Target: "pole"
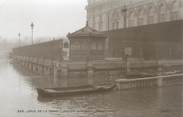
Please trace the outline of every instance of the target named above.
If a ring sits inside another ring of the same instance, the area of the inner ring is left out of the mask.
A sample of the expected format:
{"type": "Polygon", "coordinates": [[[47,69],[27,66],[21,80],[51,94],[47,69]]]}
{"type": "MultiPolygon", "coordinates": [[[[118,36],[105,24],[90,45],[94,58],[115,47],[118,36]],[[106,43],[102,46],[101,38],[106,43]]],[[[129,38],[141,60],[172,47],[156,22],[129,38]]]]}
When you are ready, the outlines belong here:
{"type": "Polygon", "coordinates": [[[124,51],[126,52],[124,52],[125,56],[125,73],[127,76],[130,71],[130,66],[128,65],[130,65],[128,60],[131,55],[132,55],[132,51],[131,47],[126,47],[124,51]]]}
{"type": "Polygon", "coordinates": [[[124,28],[127,28],[127,7],[126,0],[124,0],[123,11],[122,9],[123,13],[124,17],[123,16],[124,26],[123,24],[124,28]]]}
{"type": "Polygon", "coordinates": [[[107,31],[111,30],[110,29],[110,12],[107,17],[107,24],[108,22],[107,27],[108,28],[107,31]]]}
{"type": "Polygon", "coordinates": [[[30,26],[31,26],[31,34],[32,46],[34,42],[33,37],[34,36],[33,33],[34,27],[34,23],[32,22],[30,26]]]}
{"type": "Polygon", "coordinates": [[[21,39],[20,36],[21,38],[21,33],[18,33],[19,41],[19,48],[21,45],[21,39]]]}
{"type": "Polygon", "coordinates": [[[125,76],[129,75],[128,74],[128,55],[125,55],[125,76]]]}

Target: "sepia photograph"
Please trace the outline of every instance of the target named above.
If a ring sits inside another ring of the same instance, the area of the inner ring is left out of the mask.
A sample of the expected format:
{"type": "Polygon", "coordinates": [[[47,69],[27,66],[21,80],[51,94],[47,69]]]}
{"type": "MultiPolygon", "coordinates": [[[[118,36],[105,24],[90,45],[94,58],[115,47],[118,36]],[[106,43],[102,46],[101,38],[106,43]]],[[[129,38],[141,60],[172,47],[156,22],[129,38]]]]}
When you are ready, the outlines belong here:
{"type": "Polygon", "coordinates": [[[0,0],[0,117],[183,117],[183,0],[0,0]]]}

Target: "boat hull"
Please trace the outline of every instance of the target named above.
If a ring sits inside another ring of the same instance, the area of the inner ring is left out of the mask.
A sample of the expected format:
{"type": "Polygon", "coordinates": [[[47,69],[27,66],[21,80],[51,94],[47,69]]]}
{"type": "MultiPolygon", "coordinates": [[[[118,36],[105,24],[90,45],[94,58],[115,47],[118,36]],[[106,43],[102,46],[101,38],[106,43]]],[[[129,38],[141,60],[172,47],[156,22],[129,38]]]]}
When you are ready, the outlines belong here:
{"type": "Polygon", "coordinates": [[[64,90],[61,88],[53,88],[45,89],[37,88],[37,91],[39,96],[50,97],[67,96],[78,95],[87,94],[100,92],[104,92],[109,91],[113,89],[114,89],[115,85],[110,85],[112,86],[108,86],[104,87],[106,86],[99,87],[101,86],[95,87],[91,87],[79,89],[74,89],[64,90]]]}

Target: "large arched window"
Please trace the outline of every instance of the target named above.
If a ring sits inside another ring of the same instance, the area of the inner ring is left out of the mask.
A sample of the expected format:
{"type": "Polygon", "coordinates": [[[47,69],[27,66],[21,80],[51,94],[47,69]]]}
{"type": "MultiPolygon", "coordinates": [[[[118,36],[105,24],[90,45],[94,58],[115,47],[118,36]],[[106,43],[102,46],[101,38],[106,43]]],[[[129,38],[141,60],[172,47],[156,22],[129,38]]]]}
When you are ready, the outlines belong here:
{"type": "Polygon", "coordinates": [[[155,23],[155,13],[156,15],[155,11],[155,7],[154,9],[151,5],[148,10],[148,17],[147,21],[148,19],[148,24],[152,24],[155,23]]]}
{"type": "Polygon", "coordinates": [[[96,20],[95,15],[93,15],[92,20],[92,26],[95,30],[96,26],[96,20]]]}
{"type": "Polygon", "coordinates": [[[135,13],[136,12],[133,11],[129,12],[128,17],[128,27],[136,26],[136,18],[135,13]]]}
{"type": "Polygon", "coordinates": [[[166,21],[167,14],[167,10],[165,4],[161,3],[159,6],[159,16],[160,20],[159,18],[160,22],[166,21]]]}
{"type": "Polygon", "coordinates": [[[118,11],[114,11],[112,15],[112,29],[118,29],[119,27],[119,23],[120,19],[119,12],[118,11]]]}
{"type": "Polygon", "coordinates": [[[177,20],[178,18],[178,13],[179,9],[178,11],[179,7],[179,2],[178,4],[177,0],[173,0],[171,4],[171,10],[170,14],[171,20],[177,20]]]}
{"type": "Polygon", "coordinates": [[[99,31],[102,31],[103,29],[103,15],[100,15],[99,18],[98,24],[99,28],[99,31]]]}
{"type": "Polygon", "coordinates": [[[143,25],[145,21],[144,20],[144,13],[143,8],[139,8],[141,9],[138,9],[138,15],[137,24],[139,25],[143,25]]]}
{"type": "Polygon", "coordinates": [[[179,4],[177,0],[173,0],[171,4],[171,8],[173,9],[171,9],[173,12],[178,11],[179,7],[179,4]]]}

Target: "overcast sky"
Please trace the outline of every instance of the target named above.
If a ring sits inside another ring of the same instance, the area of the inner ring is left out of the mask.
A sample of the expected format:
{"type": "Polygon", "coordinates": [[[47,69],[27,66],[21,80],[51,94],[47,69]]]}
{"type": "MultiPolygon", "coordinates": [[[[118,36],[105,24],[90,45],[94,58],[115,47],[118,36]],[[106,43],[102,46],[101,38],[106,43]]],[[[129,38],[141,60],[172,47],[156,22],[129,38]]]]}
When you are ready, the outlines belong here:
{"type": "Polygon", "coordinates": [[[30,23],[34,21],[35,27],[35,33],[34,31],[35,38],[40,37],[48,37],[46,36],[52,37],[65,36],[68,32],[72,32],[84,26],[86,21],[86,15],[85,6],[87,5],[87,1],[85,0],[0,0],[0,36],[4,38],[15,38],[19,37],[17,36],[19,32],[21,33],[22,37],[29,37],[31,36],[31,32],[30,23]]]}

